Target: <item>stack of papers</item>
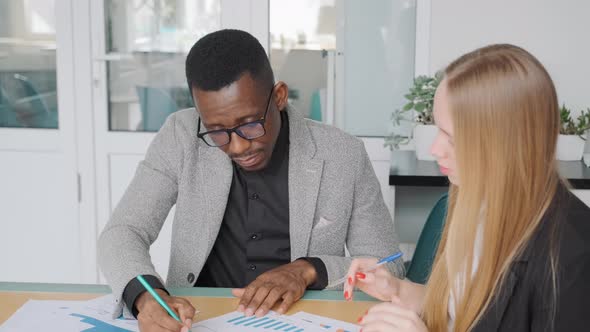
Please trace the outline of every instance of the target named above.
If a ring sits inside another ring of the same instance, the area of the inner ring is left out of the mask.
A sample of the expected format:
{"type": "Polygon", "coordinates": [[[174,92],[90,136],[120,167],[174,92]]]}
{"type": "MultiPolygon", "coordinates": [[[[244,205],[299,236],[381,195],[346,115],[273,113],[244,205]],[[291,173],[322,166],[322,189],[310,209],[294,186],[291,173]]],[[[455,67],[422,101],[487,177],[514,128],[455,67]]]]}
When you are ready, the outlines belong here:
{"type": "MultiPolygon", "coordinates": [[[[15,312],[0,328],[0,332],[76,331],[93,332],[116,332],[139,331],[137,321],[120,318],[113,320],[111,311],[113,307],[114,300],[112,295],[108,295],[87,301],[60,301],[30,300],[15,312]]],[[[303,312],[289,316],[271,312],[263,317],[246,317],[241,313],[237,311],[193,324],[192,332],[215,332],[250,331],[309,332],[337,331],[342,332],[359,332],[360,326],[303,312]]]]}

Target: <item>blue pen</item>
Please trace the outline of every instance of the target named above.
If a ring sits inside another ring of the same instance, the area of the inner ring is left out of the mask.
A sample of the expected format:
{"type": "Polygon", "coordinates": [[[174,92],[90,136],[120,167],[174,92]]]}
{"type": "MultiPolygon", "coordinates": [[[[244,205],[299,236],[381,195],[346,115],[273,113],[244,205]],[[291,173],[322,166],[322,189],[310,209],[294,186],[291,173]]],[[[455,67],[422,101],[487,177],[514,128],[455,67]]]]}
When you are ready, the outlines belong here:
{"type": "Polygon", "coordinates": [[[137,278],[139,281],[144,287],[153,297],[168,313],[169,315],[179,322],[184,325],[184,324],[176,314],[166,303],[145,280],[141,275],[138,275],[137,278]]]}
{"type": "MultiPolygon", "coordinates": [[[[374,265],[369,268],[360,271],[358,271],[363,273],[370,272],[374,270],[383,265],[393,261],[401,257],[403,253],[399,252],[398,253],[391,255],[380,260],[374,265]]],[[[340,284],[345,282],[347,280],[347,276],[344,276],[344,277],[337,280],[329,285],[328,286],[328,287],[332,287],[340,284]]]]}

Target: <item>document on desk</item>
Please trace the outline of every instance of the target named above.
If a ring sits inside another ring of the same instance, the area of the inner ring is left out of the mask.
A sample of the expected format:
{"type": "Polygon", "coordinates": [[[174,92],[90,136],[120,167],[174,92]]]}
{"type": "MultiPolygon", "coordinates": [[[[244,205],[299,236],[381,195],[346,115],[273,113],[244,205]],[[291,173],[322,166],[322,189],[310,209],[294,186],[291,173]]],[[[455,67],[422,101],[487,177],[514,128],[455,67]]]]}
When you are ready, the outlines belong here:
{"type": "Polygon", "coordinates": [[[193,324],[192,332],[207,332],[258,331],[305,332],[358,332],[361,327],[348,323],[324,317],[301,312],[290,316],[284,315],[280,315],[273,311],[269,312],[266,316],[260,318],[255,316],[247,317],[237,311],[193,324]]]}
{"type": "Polygon", "coordinates": [[[289,317],[298,319],[317,325],[321,326],[325,331],[334,332],[359,332],[361,328],[360,326],[346,322],[341,321],[317,315],[312,314],[305,312],[299,312],[289,317]]]}
{"type": "Polygon", "coordinates": [[[108,295],[87,301],[64,301],[42,300],[29,300],[10,317],[4,324],[0,326],[0,332],[57,331],[81,331],[94,332],[103,331],[116,332],[139,331],[137,321],[124,319],[112,319],[111,311],[113,307],[114,300],[112,295],[108,295]]]}
{"type": "MultiPolygon", "coordinates": [[[[10,317],[5,323],[0,326],[0,332],[26,332],[51,331],[120,332],[139,331],[137,321],[120,318],[112,319],[112,311],[114,300],[111,294],[88,301],[29,300],[10,317]]],[[[210,319],[194,323],[192,327],[192,332],[228,332],[237,331],[246,332],[250,331],[285,332],[357,332],[361,329],[355,325],[303,312],[297,313],[291,316],[281,315],[273,311],[262,317],[246,317],[241,313],[236,311],[210,319]]]]}

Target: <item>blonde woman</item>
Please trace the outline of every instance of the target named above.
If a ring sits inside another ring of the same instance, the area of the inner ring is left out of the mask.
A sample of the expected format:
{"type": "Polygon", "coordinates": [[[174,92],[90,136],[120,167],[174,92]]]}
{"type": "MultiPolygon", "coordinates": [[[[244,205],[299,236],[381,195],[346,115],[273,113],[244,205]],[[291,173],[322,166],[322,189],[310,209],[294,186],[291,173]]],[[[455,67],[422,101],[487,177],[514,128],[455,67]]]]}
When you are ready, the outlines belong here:
{"type": "Polygon", "coordinates": [[[559,125],[558,102],[553,82],[544,67],[527,51],[513,45],[493,45],[473,51],[459,58],[448,67],[435,97],[434,116],[439,132],[431,149],[442,171],[450,180],[449,207],[446,222],[431,275],[426,286],[394,278],[383,269],[368,273],[360,272],[376,262],[370,259],[359,259],[352,262],[344,292],[346,298],[355,286],[385,302],[374,307],[360,319],[364,332],[389,331],[590,331],[590,209],[569,192],[558,174],[555,152],[559,125]]]}

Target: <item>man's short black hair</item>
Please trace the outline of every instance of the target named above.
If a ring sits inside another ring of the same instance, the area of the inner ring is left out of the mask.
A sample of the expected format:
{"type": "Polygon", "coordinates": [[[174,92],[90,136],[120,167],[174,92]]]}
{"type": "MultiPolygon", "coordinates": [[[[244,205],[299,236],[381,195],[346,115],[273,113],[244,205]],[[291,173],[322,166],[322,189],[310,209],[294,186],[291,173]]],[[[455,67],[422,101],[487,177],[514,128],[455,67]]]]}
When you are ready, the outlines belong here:
{"type": "Polygon", "coordinates": [[[208,34],[197,41],[191,49],[186,60],[186,77],[190,89],[195,88],[205,91],[217,91],[240,79],[242,75],[247,73],[260,84],[263,89],[270,89],[274,84],[274,78],[268,58],[263,47],[255,37],[245,31],[230,29],[225,29],[208,34]]]}

